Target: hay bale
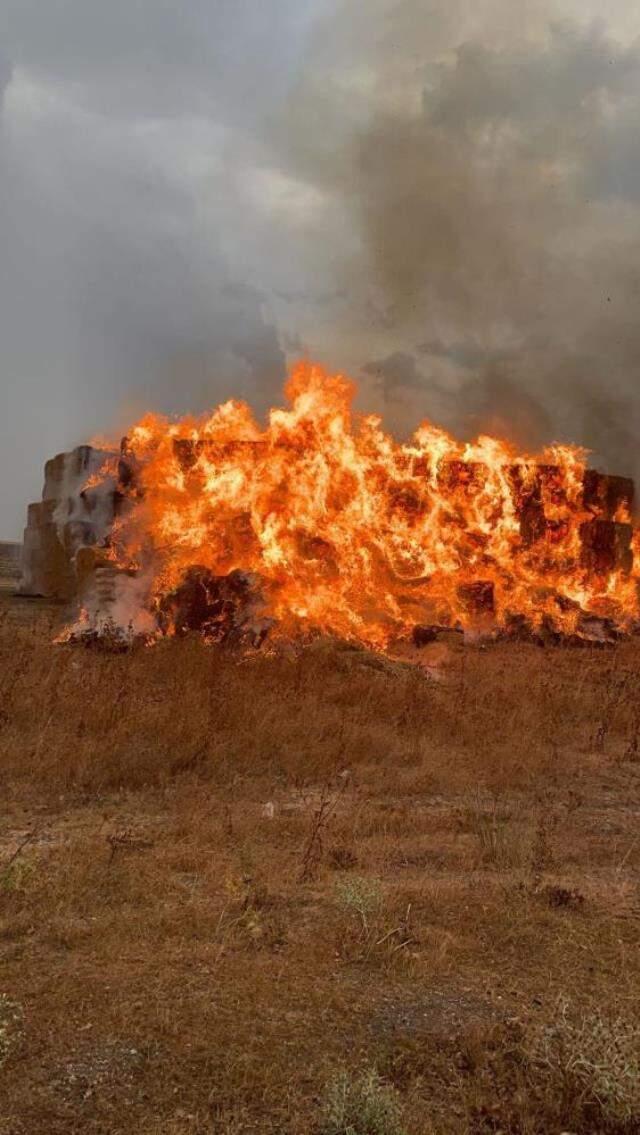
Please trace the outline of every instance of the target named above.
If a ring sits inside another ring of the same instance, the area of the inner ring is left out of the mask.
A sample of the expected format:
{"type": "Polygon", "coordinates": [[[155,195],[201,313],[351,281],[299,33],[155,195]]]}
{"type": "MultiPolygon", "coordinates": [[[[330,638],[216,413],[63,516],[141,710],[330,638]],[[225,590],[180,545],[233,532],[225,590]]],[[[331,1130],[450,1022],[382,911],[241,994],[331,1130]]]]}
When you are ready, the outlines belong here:
{"type": "Polygon", "coordinates": [[[634,483],[632,479],[618,476],[603,474],[593,470],[586,470],[583,481],[583,502],[585,507],[597,513],[604,519],[613,521],[622,510],[629,516],[633,507],[634,495],[634,483]]]}
{"type": "Polygon", "coordinates": [[[630,524],[596,518],[581,525],[580,532],[582,550],[581,555],[582,566],[599,575],[606,575],[616,570],[630,572],[633,565],[633,555],[631,545],[633,530],[630,524]]]}

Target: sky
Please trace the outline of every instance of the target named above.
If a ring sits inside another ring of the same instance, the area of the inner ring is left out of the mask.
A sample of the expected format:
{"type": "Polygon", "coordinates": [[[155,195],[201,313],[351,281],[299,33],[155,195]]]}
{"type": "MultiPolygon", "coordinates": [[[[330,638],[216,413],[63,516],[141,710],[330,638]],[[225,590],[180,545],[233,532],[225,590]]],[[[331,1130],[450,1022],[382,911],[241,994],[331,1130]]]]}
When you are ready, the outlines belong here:
{"type": "Polygon", "coordinates": [[[27,502],[40,496],[44,460],[97,434],[116,434],[143,411],[199,412],[230,396],[248,399],[260,413],[279,401],[287,362],[306,354],[359,379],[358,408],[378,412],[402,435],[427,416],[464,435],[497,428],[528,449],[559,439],[590,446],[595,464],[640,476],[640,320],[640,16],[626,0],[603,5],[589,0],[306,0],[0,0],[0,473],[0,538],[20,538],[27,502]]]}

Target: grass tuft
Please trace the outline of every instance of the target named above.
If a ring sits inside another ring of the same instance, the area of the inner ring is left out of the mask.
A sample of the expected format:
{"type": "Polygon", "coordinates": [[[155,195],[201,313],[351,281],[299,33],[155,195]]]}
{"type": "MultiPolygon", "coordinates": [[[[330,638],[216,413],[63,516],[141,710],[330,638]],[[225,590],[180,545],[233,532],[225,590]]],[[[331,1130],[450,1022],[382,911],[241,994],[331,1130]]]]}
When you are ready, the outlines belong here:
{"type": "Polygon", "coordinates": [[[367,1069],[355,1075],[343,1068],[331,1078],[326,1086],[322,1103],[322,1116],[319,1135],[407,1135],[402,1120],[402,1108],[397,1093],[382,1080],[375,1069],[367,1069]]]}

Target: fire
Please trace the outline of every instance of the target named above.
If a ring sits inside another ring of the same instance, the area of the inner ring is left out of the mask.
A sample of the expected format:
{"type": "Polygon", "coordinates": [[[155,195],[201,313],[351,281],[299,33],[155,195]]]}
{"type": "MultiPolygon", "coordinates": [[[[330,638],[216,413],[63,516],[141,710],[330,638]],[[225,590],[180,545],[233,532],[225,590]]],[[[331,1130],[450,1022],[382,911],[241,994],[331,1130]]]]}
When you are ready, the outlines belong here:
{"type": "Polygon", "coordinates": [[[121,571],[144,581],[140,602],[169,632],[174,628],[172,598],[197,567],[217,579],[235,572],[251,573],[262,610],[285,635],[318,630],[382,647],[424,625],[471,628],[549,625],[572,634],[589,615],[609,619],[624,629],[638,616],[637,582],[633,566],[633,532],[630,521],[632,484],[621,478],[606,478],[587,469],[585,450],[555,444],[536,456],[520,454],[509,442],[484,435],[467,444],[425,421],[405,444],[388,435],[378,417],[356,415],[352,410],[354,386],[347,378],[306,362],[295,365],[285,389],[288,408],[273,409],[262,429],[246,404],[230,400],[205,417],[171,422],[152,414],[142,418],[123,441],[120,456],[109,458],[88,488],[112,487],[119,502],[107,541],[106,557],[121,571]]]}

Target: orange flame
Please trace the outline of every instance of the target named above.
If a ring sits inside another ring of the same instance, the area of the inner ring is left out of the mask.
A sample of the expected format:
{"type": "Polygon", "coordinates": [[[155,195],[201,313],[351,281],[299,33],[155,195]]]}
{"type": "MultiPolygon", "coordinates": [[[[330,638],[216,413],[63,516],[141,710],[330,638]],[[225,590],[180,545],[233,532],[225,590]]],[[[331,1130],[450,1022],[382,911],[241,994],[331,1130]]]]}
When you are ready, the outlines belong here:
{"type": "MultiPolygon", "coordinates": [[[[609,617],[624,626],[637,616],[638,598],[630,548],[629,501],[617,500],[611,514],[597,496],[589,503],[585,489],[585,450],[555,444],[536,456],[520,455],[508,442],[484,436],[465,444],[425,421],[405,445],[393,440],[376,416],[355,416],[350,408],[355,387],[344,377],[307,362],[295,366],[285,389],[290,408],[271,410],[266,428],[260,428],[247,405],[229,400],[208,416],[173,423],[150,413],[133,427],[123,445],[123,458],[134,472],[124,491],[126,501],[110,533],[110,555],[120,567],[149,572],[151,607],[178,585],[188,567],[200,565],[220,576],[239,568],[259,574],[270,612],[285,633],[317,629],[381,646],[420,623],[469,626],[486,622],[500,626],[523,616],[535,628],[545,619],[566,632],[574,629],[582,611],[609,617]]],[[[101,476],[113,475],[113,462],[107,462],[101,476]]]]}

